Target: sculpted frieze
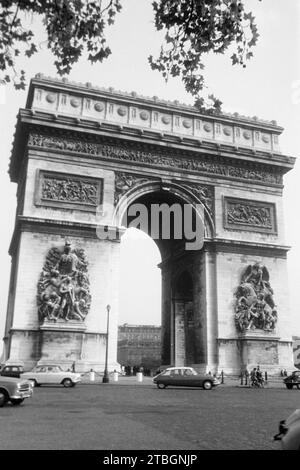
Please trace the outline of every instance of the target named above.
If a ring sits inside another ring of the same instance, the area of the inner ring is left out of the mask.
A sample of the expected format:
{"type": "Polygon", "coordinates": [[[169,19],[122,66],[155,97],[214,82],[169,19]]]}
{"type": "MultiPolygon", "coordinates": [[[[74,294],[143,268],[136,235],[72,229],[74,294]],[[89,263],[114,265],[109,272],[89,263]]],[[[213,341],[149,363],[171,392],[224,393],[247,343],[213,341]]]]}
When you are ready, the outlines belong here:
{"type": "Polygon", "coordinates": [[[149,178],[146,178],[139,175],[130,174],[125,172],[115,172],[115,189],[114,204],[117,205],[120,198],[130,190],[137,186],[141,184],[149,181],[149,178]]]}
{"type": "Polygon", "coordinates": [[[276,221],[275,204],[258,201],[246,200],[235,198],[225,198],[224,217],[224,227],[230,229],[236,229],[261,232],[264,233],[269,233],[276,234],[276,221]]]}
{"type": "Polygon", "coordinates": [[[76,248],[72,249],[71,243],[66,240],[64,247],[54,247],[49,250],[38,283],[37,295],[38,317],[41,324],[45,321],[60,322],[64,323],[70,320],[83,322],[89,311],[91,300],[88,272],[88,263],[83,249],[76,248]]]}
{"type": "Polygon", "coordinates": [[[211,216],[213,215],[213,194],[214,194],[212,186],[202,185],[191,183],[180,183],[180,185],[192,192],[197,199],[205,206],[211,216]]]}
{"type": "Polygon", "coordinates": [[[102,180],[88,177],[51,172],[39,171],[37,179],[36,204],[49,206],[60,207],[74,208],[78,207],[87,210],[96,210],[96,207],[100,204],[102,195],[102,180]]]}
{"type": "Polygon", "coordinates": [[[179,158],[172,156],[168,156],[158,152],[148,152],[114,145],[97,143],[45,135],[32,133],[29,135],[28,146],[42,147],[93,155],[108,159],[114,159],[129,162],[136,162],[168,168],[183,169],[203,173],[230,177],[273,184],[282,184],[282,176],[274,171],[261,169],[251,169],[244,166],[236,166],[224,163],[216,163],[211,161],[207,158],[203,159],[188,157],[179,158]]]}
{"type": "Polygon", "coordinates": [[[277,309],[274,300],[274,293],[270,284],[269,273],[266,267],[260,263],[256,263],[247,267],[241,278],[241,282],[236,291],[235,317],[235,321],[238,331],[243,332],[250,330],[261,330],[272,331],[275,329],[277,321],[277,309]]]}

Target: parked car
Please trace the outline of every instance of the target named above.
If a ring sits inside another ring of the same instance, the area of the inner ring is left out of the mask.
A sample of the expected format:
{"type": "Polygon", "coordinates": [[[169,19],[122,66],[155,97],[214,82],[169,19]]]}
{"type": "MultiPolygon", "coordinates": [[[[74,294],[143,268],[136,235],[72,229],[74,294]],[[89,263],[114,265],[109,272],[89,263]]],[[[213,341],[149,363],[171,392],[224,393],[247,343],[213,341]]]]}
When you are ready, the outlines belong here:
{"type": "Polygon", "coordinates": [[[288,375],[283,381],[288,389],[292,389],[294,386],[300,389],[300,370],[295,370],[297,371],[293,371],[292,374],[288,375]]]}
{"type": "Polygon", "coordinates": [[[274,440],[281,440],[281,445],[283,450],[300,450],[300,409],[297,409],[285,420],[280,421],[279,426],[279,433],[274,436],[274,440]]]}
{"type": "Polygon", "coordinates": [[[8,364],[10,365],[4,365],[0,372],[1,377],[2,376],[11,377],[15,377],[19,378],[20,376],[24,371],[24,370],[23,366],[19,365],[14,365],[8,364]]]}
{"type": "Polygon", "coordinates": [[[31,397],[33,392],[31,383],[29,381],[17,378],[1,376],[0,379],[0,407],[3,407],[6,403],[10,401],[14,405],[19,405],[27,398],[31,397]]]}
{"type": "Polygon", "coordinates": [[[78,373],[74,373],[70,371],[65,371],[58,365],[40,365],[33,368],[30,372],[26,372],[20,375],[23,378],[29,380],[36,386],[47,384],[61,384],[65,387],[74,387],[77,383],[81,381],[81,375],[78,373]]]}
{"type": "Polygon", "coordinates": [[[210,375],[203,374],[199,374],[196,370],[191,367],[171,367],[166,369],[157,375],[153,378],[153,382],[157,385],[158,388],[165,388],[168,386],[176,386],[197,387],[201,387],[205,389],[205,390],[209,390],[216,386],[220,384],[220,381],[216,378],[210,375]]]}

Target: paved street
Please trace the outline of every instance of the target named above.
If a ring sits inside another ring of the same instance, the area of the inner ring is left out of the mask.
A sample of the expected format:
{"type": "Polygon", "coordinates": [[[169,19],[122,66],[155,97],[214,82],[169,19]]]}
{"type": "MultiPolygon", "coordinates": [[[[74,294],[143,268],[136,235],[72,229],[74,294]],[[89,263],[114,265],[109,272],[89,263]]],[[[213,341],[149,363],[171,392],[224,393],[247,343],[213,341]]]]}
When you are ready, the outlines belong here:
{"type": "Polygon", "coordinates": [[[234,386],[221,386],[211,391],[205,391],[201,389],[173,388],[159,390],[148,380],[141,384],[130,382],[102,384],[81,384],[71,389],[53,386],[35,388],[33,397],[17,408],[10,405],[0,408],[0,449],[68,449],[73,450],[106,449],[133,450],[131,449],[180,450],[229,449],[233,450],[248,449],[280,449],[280,444],[272,441],[273,435],[277,432],[278,422],[299,407],[300,399],[300,391],[296,390],[289,391],[281,387],[265,389],[251,389],[234,386]]]}

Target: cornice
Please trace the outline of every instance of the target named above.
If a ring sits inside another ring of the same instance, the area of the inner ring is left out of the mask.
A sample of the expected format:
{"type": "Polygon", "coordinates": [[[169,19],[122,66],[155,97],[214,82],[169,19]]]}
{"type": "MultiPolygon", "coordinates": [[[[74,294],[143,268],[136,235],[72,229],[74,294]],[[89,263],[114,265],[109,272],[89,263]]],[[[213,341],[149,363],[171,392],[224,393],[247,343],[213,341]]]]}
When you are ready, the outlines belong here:
{"type": "Polygon", "coordinates": [[[78,140],[83,139],[93,144],[104,140],[108,141],[130,144],[145,151],[153,149],[160,152],[164,152],[175,156],[179,155],[183,158],[189,154],[200,158],[210,156],[216,159],[216,163],[225,158],[229,162],[240,161],[258,168],[262,165],[272,171],[277,171],[282,175],[294,167],[295,158],[276,153],[272,153],[265,151],[259,151],[248,148],[185,137],[184,138],[168,133],[154,132],[150,130],[142,132],[137,128],[104,122],[100,123],[63,116],[59,116],[47,113],[21,109],[19,114],[10,166],[10,173],[12,181],[18,181],[19,166],[24,155],[24,148],[26,148],[28,133],[33,132],[61,136],[66,138],[71,137],[78,140]]]}
{"type": "Polygon", "coordinates": [[[33,92],[36,87],[68,93],[74,93],[80,96],[86,96],[102,98],[108,98],[133,104],[133,105],[142,104],[157,108],[168,110],[173,110],[194,115],[200,118],[211,119],[230,122],[247,124],[251,126],[269,129],[280,134],[284,129],[274,120],[264,120],[255,116],[251,117],[235,113],[224,112],[220,113],[202,113],[193,105],[182,103],[177,100],[164,100],[156,96],[151,97],[141,95],[134,91],[128,92],[117,90],[112,87],[107,88],[94,85],[89,82],[83,83],[68,80],[66,77],[62,79],[44,76],[43,74],[39,73],[31,80],[26,106],[31,108],[33,100],[33,92]]]}
{"type": "MultiPolygon", "coordinates": [[[[97,239],[97,230],[100,224],[92,223],[88,223],[55,219],[49,219],[37,217],[23,216],[19,216],[17,217],[14,231],[9,249],[9,254],[12,256],[18,243],[21,232],[30,232],[44,234],[56,234],[61,236],[76,237],[78,236],[82,238],[97,239]]],[[[120,243],[121,237],[125,230],[119,227],[115,227],[108,225],[104,225],[106,231],[109,236],[110,233],[114,234],[110,237],[107,238],[109,242],[120,243]],[[118,235],[114,239],[113,235],[118,235]]]]}

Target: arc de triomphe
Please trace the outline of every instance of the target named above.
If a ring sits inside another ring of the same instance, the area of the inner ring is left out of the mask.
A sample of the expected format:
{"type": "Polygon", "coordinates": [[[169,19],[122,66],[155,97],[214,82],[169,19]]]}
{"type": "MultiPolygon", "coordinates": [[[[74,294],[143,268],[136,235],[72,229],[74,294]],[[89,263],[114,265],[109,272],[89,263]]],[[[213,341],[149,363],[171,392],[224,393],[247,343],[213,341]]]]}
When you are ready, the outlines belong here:
{"type": "Polygon", "coordinates": [[[152,204],[176,204],[202,208],[204,227],[204,244],[200,250],[186,250],[183,239],[156,240],[161,252],[162,294],[162,365],[193,365],[204,371],[236,373],[258,364],[270,373],[293,367],[292,336],[286,280],[287,248],[284,241],[282,193],[284,174],[293,168],[295,159],[281,154],[278,139],[283,130],[274,121],[268,122],[235,114],[203,115],[191,106],[115,91],[38,76],[31,81],[26,107],[19,112],[10,165],[10,180],[18,184],[16,221],[10,249],[12,264],[4,344],[6,362],[23,361],[26,367],[51,361],[67,367],[75,361],[77,370],[104,370],[106,343],[106,305],[111,304],[109,330],[108,357],[109,369],[116,369],[120,238],[123,231],[119,223],[135,202],[150,208],[152,204]],[[121,212],[121,220],[115,218],[116,208],[121,212]]]}

